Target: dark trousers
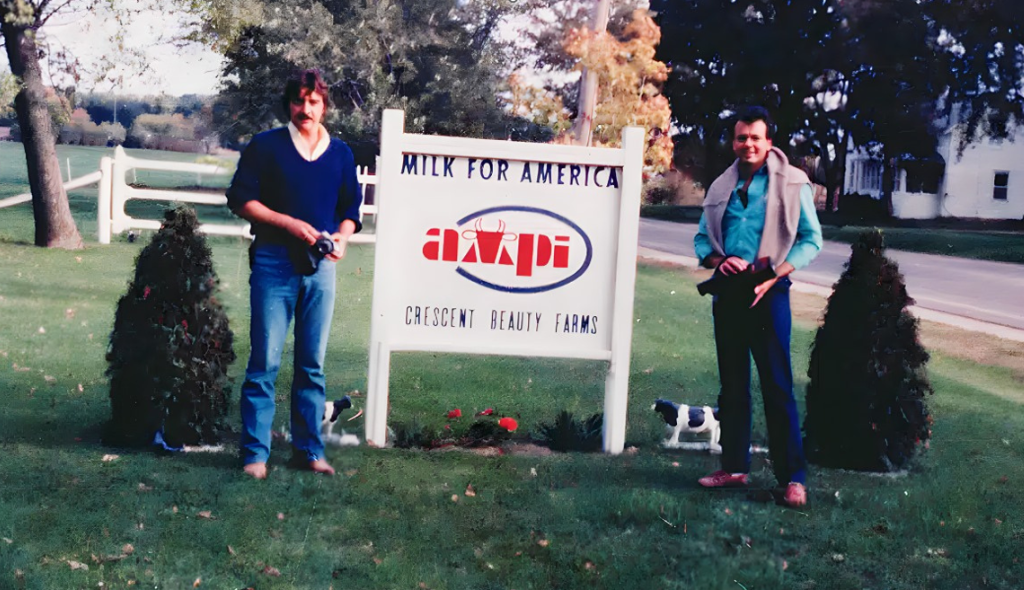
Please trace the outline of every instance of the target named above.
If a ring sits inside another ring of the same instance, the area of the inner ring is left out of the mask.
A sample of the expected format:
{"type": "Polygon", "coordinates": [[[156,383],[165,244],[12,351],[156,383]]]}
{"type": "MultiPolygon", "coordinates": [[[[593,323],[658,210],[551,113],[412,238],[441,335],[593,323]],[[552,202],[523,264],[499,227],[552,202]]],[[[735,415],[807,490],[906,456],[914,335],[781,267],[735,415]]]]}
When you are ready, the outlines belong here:
{"type": "Polygon", "coordinates": [[[769,455],[779,484],[784,485],[792,481],[805,484],[806,468],[798,413],[794,396],[790,349],[792,319],[789,296],[790,280],[782,277],[753,309],[749,308],[750,300],[719,297],[713,304],[714,327],[721,386],[719,401],[719,416],[721,424],[722,469],[731,473],[748,473],[750,469],[750,451],[752,420],[750,385],[751,372],[750,359],[753,355],[760,380],[769,440],[769,455]]]}

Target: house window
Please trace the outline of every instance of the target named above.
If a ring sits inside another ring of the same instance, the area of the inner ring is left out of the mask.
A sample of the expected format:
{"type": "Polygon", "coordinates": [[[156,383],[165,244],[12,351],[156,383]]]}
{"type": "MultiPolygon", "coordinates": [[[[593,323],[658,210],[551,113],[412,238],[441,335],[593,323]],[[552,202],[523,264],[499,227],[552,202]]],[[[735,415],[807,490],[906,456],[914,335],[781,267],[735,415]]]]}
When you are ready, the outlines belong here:
{"type": "Polygon", "coordinates": [[[861,181],[861,188],[870,191],[880,191],[882,187],[882,169],[881,162],[869,160],[863,162],[861,181]]]}
{"type": "Polygon", "coordinates": [[[1009,173],[996,171],[994,175],[993,198],[997,200],[1007,200],[1009,173]]]}

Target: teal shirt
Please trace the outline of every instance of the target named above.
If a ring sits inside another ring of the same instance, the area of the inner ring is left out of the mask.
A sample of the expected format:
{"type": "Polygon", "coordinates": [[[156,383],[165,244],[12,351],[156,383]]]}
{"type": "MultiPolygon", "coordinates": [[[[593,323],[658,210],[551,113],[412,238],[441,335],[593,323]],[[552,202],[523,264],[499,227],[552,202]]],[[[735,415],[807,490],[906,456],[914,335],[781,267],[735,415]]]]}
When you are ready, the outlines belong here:
{"type": "MultiPolygon", "coordinates": [[[[765,220],[765,209],[768,178],[767,166],[763,166],[755,173],[748,191],[748,206],[744,207],[736,191],[744,185],[744,179],[739,180],[731,195],[722,221],[725,253],[752,262],[756,259],[765,220]]],[[[805,184],[801,189],[800,195],[801,209],[795,242],[786,259],[796,270],[805,267],[817,256],[823,246],[821,226],[817,218],[811,185],[805,184]]],[[[707,234],[706,217],[702,214],[694,241],[695,254],[701,261],[714,252],[707,234]]]]}

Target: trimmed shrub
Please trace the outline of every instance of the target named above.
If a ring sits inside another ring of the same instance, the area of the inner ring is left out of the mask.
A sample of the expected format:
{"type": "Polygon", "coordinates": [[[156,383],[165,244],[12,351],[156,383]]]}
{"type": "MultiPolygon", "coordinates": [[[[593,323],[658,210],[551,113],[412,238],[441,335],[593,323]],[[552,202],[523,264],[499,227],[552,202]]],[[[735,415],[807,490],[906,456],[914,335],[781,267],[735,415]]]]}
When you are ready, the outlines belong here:
{"type": "Polygon", "coordinates": [[[827,304],[823,323],[817,332],[812,348],[808,375],[810,379],[806,394],[805,443],[808,460],[824,466],[869,471],[894,471],[908,466],[919,447],[930,438],[932,421],[925,403],[925,394],[933,392],[924,369],[930,356],[919,341],[918,322],[906,308],[912,303],[897,264],[885,257],[882,232],[878,229],[862,233],[852,248],[852,255],[827,304]]]}
{"type": "Polygon", "coordinates": [[[198,232],[198,221],[194,210],[186,206],[166,211],[163,225],[137,257],[134,277],[118,303],[107,356],[112,416],[104,436],[105,443],[123,446],[152,445],[159,432],[168,447],[216,442],[224,426],[230,391],[227,370],[236,357],[227,315],[215,296],[219,281],[214,271],[210,250],[203,235],[198,232]]]}

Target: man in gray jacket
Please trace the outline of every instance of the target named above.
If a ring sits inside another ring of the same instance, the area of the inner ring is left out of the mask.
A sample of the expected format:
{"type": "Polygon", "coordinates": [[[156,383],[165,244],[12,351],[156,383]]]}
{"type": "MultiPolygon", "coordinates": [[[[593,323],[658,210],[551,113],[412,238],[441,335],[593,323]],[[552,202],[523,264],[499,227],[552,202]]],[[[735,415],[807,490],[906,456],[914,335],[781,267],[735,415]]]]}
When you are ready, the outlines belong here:
{"type": "Polygon", "coordinates": [[[790,352],[791,314],[789,299],[790,273],[809,264],[822,248],[822,237],[809,180],[804,171],[790,165],[784,152],[772,146],[773,124],[768,111],[754,106],[739,113],[733,131],[732,146],[738,159],[710,185],[704,200],[704,210],[695,239],[695,251],[702,265],[726,277],[746,272],[755,260],[768,257],[776,276],[752,287],[748,286],[716,294],[713,304],[714,327],[720,378],[721,470],[699,480],[700,485],[711,488],[745,486],[748,482],[752,420],[750,388],[750,359],[752,355],[759,373],[769,438],[770,456],[778,483],[785,488],[782,502],[793,507],[806,504],[806,463],[794,393],[790,352]]]}

